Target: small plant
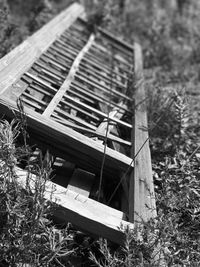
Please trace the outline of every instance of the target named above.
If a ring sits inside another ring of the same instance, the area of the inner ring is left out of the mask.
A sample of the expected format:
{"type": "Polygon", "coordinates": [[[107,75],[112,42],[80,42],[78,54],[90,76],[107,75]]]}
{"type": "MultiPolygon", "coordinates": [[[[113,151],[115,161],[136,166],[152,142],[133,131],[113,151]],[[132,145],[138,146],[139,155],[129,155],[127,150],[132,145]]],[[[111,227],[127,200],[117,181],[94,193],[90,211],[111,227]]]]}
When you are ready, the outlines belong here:
{"type": "MultiPolygon", "coordinates": [[[[32,264],[35,266],[62,266],[69,261],[69,256],[74,253],[73,248],[69,246],[69,241],[72,245],[72,238],[69,234],[68,229],[57,229],[52,223],[50,219],[52,205],[44,199],[45,185],[50,176],[51,170],[50,165],[42,163],[39,165],[35,166],[34,170],[37,171],[37,180],[32,184],[35,186],[30,186],[30,179],[28,171],[23,187],[18,181],[18,177],[16,171],[16,164],[20,162],[19,151],[22,152],[24,148],[16,146],[17,137],[21,134],[20,122],[13,120],[10,124],[6,121],[1,121],[0,126],[0,148],[1,152],[0,157],[1,170],[0,175],[0,212],[1,216],[0,225],[0,265],[7,264],[7,266],[17,266],[17,264],[32,264]]],[[[24,155],[29,156],[27,146],[24,155]]]]}

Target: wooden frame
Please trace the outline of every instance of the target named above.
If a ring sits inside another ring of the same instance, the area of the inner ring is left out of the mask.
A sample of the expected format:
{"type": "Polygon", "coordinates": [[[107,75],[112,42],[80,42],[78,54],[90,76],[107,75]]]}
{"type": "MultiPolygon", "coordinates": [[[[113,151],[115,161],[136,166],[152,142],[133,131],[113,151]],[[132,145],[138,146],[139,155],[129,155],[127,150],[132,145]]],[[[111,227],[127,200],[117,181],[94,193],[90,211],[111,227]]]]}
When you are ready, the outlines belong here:
{"type": "MultiPolygon", "coordinates": [[[[119,52],[114,58],[117,68],[113,70],[116,81],[112,83],[112,77],[109,76],[111,68],[108,62],[98,57],[100,51],[104,53],[104,58],[112,53],[96,40],[93,33],[87,41],[84,35],[82,41],[75,37],[77,44],[84,43],[79,50],[72,47],[75,45],[65,38],[71,33],[62,33],[75,23],[76,19],[84,16],[83,7],[75,3],[45,26],[0,60],[0,108],[2,113],[12,118],[14,113],[19,114],[17,107],[17,98],[22,95],[29,108],[25,106],[24,111],[27,115],[27,119],[30,135],[55,155],[76,164],[81,170],[91,172],[94,179],[100,176],[103,158],[106,158],[104,166],[104,177],[118,181],[125,175],[124,179],[121,181],[123,190],[122,200],[124,207],[123,211],[128,212],[128,217],[130,222],[145,220],[156,216],[154,192],[151,165],[151,160],[148,139],[148,132],[143,75],[142,54],[140,45],[136,43],[132,46],[114,37],[109,33],[100,28],[99,31],[106,40],[111,42],[119,52]],[[122,79],[127,79],[131,72],[130,65],[126,59],[134,54],[134,78],[135,85],[134,92],[124,92],[127,85],[122,79]],[[120,126],[131,132],[131,140],[120,137],[118,133],[120,126]],[[45,95],[41,98],[26,92],[31,80],[30,91],[35,88],[39,96],[45,95]],[[133,124],[123,119],[124,115],[131,114],[134,110],[133,124]],[[104,147],[105,138],[109,140],[113,148],[104,147]],[[131,156],[126,156],[124,146],[131,148],[131,156]],[[58,46],[52,47],[58,37],[63,39],[58,46]],[[37,73],[37,68],[32,68],[34,62],[37,66],[43,70],[41,79],[41,72],[37,73]],[[18,80],[23,81],[25,85],[13,86],[18,80]],[[46,66],[41,66],[47,62],[52,68],[51,72],[46,66]],[[79,67],[88,69],[88,73],[81,71],[79,67]],[[80,112],[86,119],[75,115],[80,112]],[[107,105],[108,113],[103,109],[103,105],[107,105]],[[134,101],[135,105],[130,110],[130,106],[134,101]],[[72,109],[71,114],[64,109],[72,109]],[[96,48],[98,53],[92,55],[96,48]],[[126,70],[121,71],[124,65],[126,70]],[[64,38],[67,42],[65,47],[64,38]],[[99,107],[95,107],[97,102],[99,107]],[[111,88],[113,83],[115,87],[111,88]]],[[[125,236],[119,229],[121,223],[126,227],[133,228],[133,224],[125,221],[125,214],[73,191],[48,182],[46,188],[55,187],[54,203],[57,197],[61,200],[55,216],[72,222],[82,229],[107,238],[114,242],[122,244],[125,236]]],[[[27,173],[17,168],[19,179],[23,184],[27,173]]],[[[45,198],[49,200],[50,196],[47,190],[45,198]]],[[[33,182],[36,177],[32,174],[33,182]]]]}

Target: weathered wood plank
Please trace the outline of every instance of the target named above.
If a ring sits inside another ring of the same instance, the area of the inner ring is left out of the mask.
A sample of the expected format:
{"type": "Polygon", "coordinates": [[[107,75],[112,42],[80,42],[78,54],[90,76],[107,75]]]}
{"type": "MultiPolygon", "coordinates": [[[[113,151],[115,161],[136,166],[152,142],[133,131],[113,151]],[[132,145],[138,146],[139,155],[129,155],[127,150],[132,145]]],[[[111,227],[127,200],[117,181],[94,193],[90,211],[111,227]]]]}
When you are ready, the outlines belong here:
{"type": "Polygon", "coordinates": [[[136,155],[134,169],[130,178],[129,195],[129,219],[131,222],[136,221],[141,221],[141,219],[146,221],[156,215],[156,211],[153,181],[152,173],[151,158],[148,137],[147,110],[146,111],[145,94],[144,84],[143,69],[143,63],[141,46],[135,42],[134,49],[134,58],[135,64],[134,68],[135,70],[135,90],[134,94],[136,110],[135,111],[132,134],[132,141],[133,145],[131,154],[132,154],[133,159],[136,155]]]}
{"type": "MultiPolygon", "coordinates": [[[[54,209],[54,216],[58,219],[65,223],[70,222],[82,229],[95,235],[96,236],[100,236],[108,239],[118,244],[124,244],[124,236],[123,232],[118,229],[121,227],[128,227],[133,230],[133,224],[127,222],[123,220],[124,216],[123,213],[98,202],[88,198],[78,193],[72,191],[68,189],[51,182],[52,181],[47,181],[45,187],[44,198],[58,205],[56,209],[54,209]]],[[[27,175],[27,171],[16,168],[17,180],[20,185],[25,188],[26,184],[27,175]]],[[[37,176],[29,174],[30,180],[30,188],[34,194],[35,183],[37,176]]]]}
{"type": "Polygon", "coordinates": [[[76,3],[74,3],[67,9],[57,16],[29,38],[25,40],[22,44],[18,46],[8,54],[0,60],[0,94],[7,90],[10,85],[20,78],[20,77],[46,49],[52,44],[55,39],[63,33],[63,31],[67,29],[84,11],[82,6],[76,3]]]}

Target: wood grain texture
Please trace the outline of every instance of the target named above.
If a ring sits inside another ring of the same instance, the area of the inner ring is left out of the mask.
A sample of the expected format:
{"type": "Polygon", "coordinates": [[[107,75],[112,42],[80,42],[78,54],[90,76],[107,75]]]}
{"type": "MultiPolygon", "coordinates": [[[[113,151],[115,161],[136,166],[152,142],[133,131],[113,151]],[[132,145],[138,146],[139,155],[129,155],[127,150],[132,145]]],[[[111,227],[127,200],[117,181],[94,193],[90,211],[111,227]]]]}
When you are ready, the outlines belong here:
{"type": "Polygon", "coordinates": [[[73,3],[69,8],[65,10],[59,15],[55,17],[55,18],[45,25],[38,31],[9,53],[0,60],[0,92],[1,94],[19,78],[47,48],[52,44],[54,40],[62,34],[64,30],[66,30],[84,11],[83,7],[77,3],[73,3]]]}
{"type": "Polygon", "coordinates": [[[143,62],[141,46],[135,42],[134,48],[135,90],[134,94],[135,102],[135,114],[133,119],[132,142],[133,145],[131,153],[133,159],[136,155],[134,169],[131,176],[129,190],[129,219],[131,222],[144,220],[146,221],[151,218],[156,216],[156,208],[155,201],[153,180],[152,173],[151,158],[149,145],[148,134],[147,113],[145,99],[145,93],[143,71],[143,62]]]}
{"type": "MultiPolygon", "coordinates": [[[[124,235],[120,228],[120,227],[124,228],[128,227],[133,230],[133,224],[127,222],[123,220],[124,214],[120,211],[116,210],[98,202],[88,198],[80,194],[58,185],[50,181],[47,181],[45,187],[44,198],[58,205],[54,211],[54,216],[58,219],[65,223],[70,222],[82,229],[97,236],[101,236],[121,245],[124,243],[124,235]]],[[[25,188],[27,176],[27,172],[19,168],[16,168],[17,180],[20,185],[25,188]]],[[[34,174],[29,174],[30,180],[30,189],[34,194],[35,182],[37,178],[34,174]]]]}

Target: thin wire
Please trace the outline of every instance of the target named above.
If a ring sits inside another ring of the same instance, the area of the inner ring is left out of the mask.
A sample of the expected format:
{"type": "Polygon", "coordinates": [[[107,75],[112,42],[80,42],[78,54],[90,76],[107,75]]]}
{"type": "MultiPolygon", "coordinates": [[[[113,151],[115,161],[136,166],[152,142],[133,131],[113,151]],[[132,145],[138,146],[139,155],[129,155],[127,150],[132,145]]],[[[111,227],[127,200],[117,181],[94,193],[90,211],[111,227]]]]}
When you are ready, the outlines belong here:
{"type": "Polygon", "coordinates": [[[108,137],[109,127],[110,120],[109,116],[111,104],[111,99],[113,83],[113,79],[114,59],[114,49],[111,44],[112,57],[111,58],[111,79],[109,91],[110,99],[109,97],[108,108],[108,117],[107,121],[106,132],[104,142],[104,149],[102,162],[101,167],[100,174],[100,178],[98,192],[98,201],[100,201],[101,192],[103,179],[103,174],[104,168],[106,157],[106,153],[108,137]]]}

